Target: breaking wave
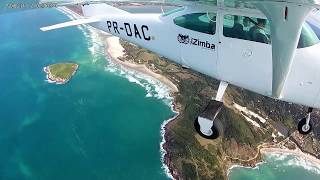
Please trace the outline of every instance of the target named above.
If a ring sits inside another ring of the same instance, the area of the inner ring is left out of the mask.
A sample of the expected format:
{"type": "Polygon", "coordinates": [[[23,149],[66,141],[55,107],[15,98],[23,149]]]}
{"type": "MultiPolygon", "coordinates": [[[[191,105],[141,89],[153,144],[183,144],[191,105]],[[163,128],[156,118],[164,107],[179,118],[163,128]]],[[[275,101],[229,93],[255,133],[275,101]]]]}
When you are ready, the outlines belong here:
{"type": "MultiPolygon", "coordinates": [[[[90,52],[92,57],[92,62],[94,63],[98,60],[101,55],[105,54],[104,48],[104,44],[99,36],[99,34],[97,31],[97,30],[90,26],[86,25],[80,25],[76,27],[83,33],[83,34],[87,40],[88,46],[89,47],[88,49],[90,52]]],[[[70,20],[73,20],[78,19],[79,15],[76,14],[70,10],[62,7],[63,8],[57,8],[60,12],[67,16],[70,20]]]]}
{"type": "Polygon", "coordinates": [[[307,158],[306,157],[293,154],[292,153],[278,152],[274,151],[276,152],[269,152],[264,154],[263,157],[263,161],[256,164],[256,166],[252,168],[253,167],[249,167],[238,165],[234,165],[229,168],[228,172],[228,176],[233,169],[243,168],[247,169],[258,170],[264,166],[273,167],[274,170],[281,170],[285,168],[285,167],[302,168],[312,173],[320,175],[320,164],[314,162],[307,158]]]}
{"type": "Polygon", "coordinates": [[[161,124],[161,132],[160,130],[162,140],[161,141],[160,146],[161,160],[162,164],[162,168],[165,172],[168,178],[174,179],[170,171],[170,169],[166,163],[165,162],[165,157],[167,153],[167,151],[165,149],[165,145],[166,141],[165,137],[166,131],[166,125],[173,120],[176,119],[179,114],[180,113],[176,111],[175,112],[173,102],[171,105],[171,110],[176,114],[173,117],[165,121],[161,124]]]}
{"type": "Polygon", "coordinates": [[[106,71],[110,72],[125,78],[130,82],[134,83],[142,87],[146,90],[146,98],[154,97],[163,101],[169,106],[171,106],[173,98],[170,94],[171,91],[169,87],[152,77],[144,74],[144,73],[123,67],[110,61],[109,62],[109,63],[105,68],[106,71]]]}
{"type": "Polygon", "coordinates": [[[167,153],[164,146],[166,142],[165,138],[166,130],[166,125],[171,121],[175,119],[179,114],[179,113],[175,111],[173,98],[170,93],[171,91],[169,87],[157,80],[152,77],[138,71],[137,71],[123,67],[110,61],[109,62],[109,63],[105,68],[106,71],[117,74],[118,75],[125,78],[129,81],[138,85],[142,87],[146,90],[146,98],[154,97],[161,100],[167,105],[172,108],[171,109],[171,110],[174,114],[174,116],[169,119],[164,121],[161,125],[161,129],[160,132],[161,136],[160,149],[162,168],[167,176],[171,179],[174,179],[167,164],[165,162],[165,156],[167,153]]]}
{"type": "Polygon", "coordinates": [[[106,71],[117,74],[118,75],[125,78],[129,81],[138,85],[142,87],[146,90],[146,98],[154,97],[161,100],[167,105],[172,108],[171,109],[171,110],[175,115],[169,119],[164,121],[161,125],[161,129],[160,133],[161,135],[160,150],[161,156],[162,168],[167,176],[171,179],[174,179],[171,173],[169,168],[165,162],[165,156],[167,153],[164,147],[166,140],[165,141],[166,126],[169,122],[175,119],[179,114],[179,113],[175,111],[174,106],[173,98],[170,94],[171,91],[169,87],[157,80],[150,76],[144,74],[138,71],[137,71],[123,67],[110,61],[109,62],[109,63],[105,68],[106,71]]]}
{"type": "MultiPolygon", "coordinates": [[[[167,105],[172,108],[171,109],[175,115],[171,118],[164,121],[161,125],[161,129],[160,133],[162,139],[160,144],[160,148],[162,167],[165,173],[169,178],[173,179],[173,176],[171,175],[169,167],[165,164],[164,159],[167,153],[164,148],[164,144],[166,143],[165,136],[165,129],[167,124],[174,119],[180,114],[174,110],[173,96],[172,98],[170,88],[156,79],[141,72],[126,68],[112,62],[108,60],[109,63],[106,65],[105,70],[107,71],[125,78],[129,81],[138,85],[142,87],[146,90],[146,98],[151,98],[153,97],[163,101],[167,105]]],[[[83,33],[87,40],[89,49],[93,58],[93,63],[95,63],[102,54],[106,55],[104,49],[104,44],[99,36],[99,31],[89,26],[82,25],[78,27],[83,33]]],[[[58,10],[67,16],[72,20],[77,19],[78,15],[66,8],[58,8],[58,10]]]]}
{"type": "Polygon", "coordinates": [[[293,167],[300,167],[304,168],[304,169],[320,175],[320,164],[313,162],[306,158],[302,156],[293,155],[289,153],[269,153],[265,155],[265,161],[269,163],[275,163],[276,165],[276,167],[284,167],[288,166],[293,167]]]}

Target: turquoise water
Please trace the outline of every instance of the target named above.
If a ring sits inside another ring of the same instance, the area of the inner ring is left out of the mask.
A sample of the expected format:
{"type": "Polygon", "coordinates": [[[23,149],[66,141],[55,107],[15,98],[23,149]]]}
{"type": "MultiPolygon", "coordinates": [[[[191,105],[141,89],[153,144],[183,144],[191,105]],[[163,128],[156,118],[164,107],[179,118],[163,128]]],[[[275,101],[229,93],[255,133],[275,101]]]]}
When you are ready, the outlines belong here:
{"type": "Polygon", "coordinates": [[[40,31],[40,27],[69,20],[66,16],[56,10],[51,9],[22,12],[0,16],[0,108],[0,179],[35,180],[92,179],[166,179],[160,159],[160,127],[162,122],[171,117],[173,113],[165,100],[159,99],[161,87],[149,83],[108,64],[98,42],[94,39],[90,39],[87,32],[87,38],[79,28],[69,28],[45,33],[40,31]],[[64,85],[54,85],[45,81],[45,74],[41,69],[48,64],[64,61],[74,61],[80,64],[79,71],[69,83],[64,85]],[[150,97],[146,97],[148,92],[150,97]]]}
{"type": "MultiPolygon", "coordinates": [[[[69,20],[66,16],[55,10],[34,10],[0,16],[0,140],[0,180],[28,180],[101,179],[167,179],[160,160],[160,124],[173,115],[168,105],[166,89],[151,80],[143,80],[144,76],[120,69],[106,61],[101,44],[88,29],[70,28],[44,33],[39,31],[39,27],[69,20]],[[47,83],[42,68],[48,64],[71,60],[77,62],[80,66],[79,70],[74,78],[66,85],[56,85],[47,83]]],[[[288,155],[269,155],[261,165],[254,169],[238,167],[232,169],[230,173],[230,180],[246,180],[255,179],[260,180],[279,179],[283,180],[320,179],[320,169],[314,165],[297,157],[288,155]]]]}
{"type": "Polygon", "coordinates": [[[320,180],[320,164],[314,164],[309,161],[305,160],[304,158],[291,155],[287,154],[266,154],[264,160],[264,162],[259,164],[256,168],[235,167],[230,170],[229,177],[230,180],[273,180],[277,179],[282,180],[320,180]]]}

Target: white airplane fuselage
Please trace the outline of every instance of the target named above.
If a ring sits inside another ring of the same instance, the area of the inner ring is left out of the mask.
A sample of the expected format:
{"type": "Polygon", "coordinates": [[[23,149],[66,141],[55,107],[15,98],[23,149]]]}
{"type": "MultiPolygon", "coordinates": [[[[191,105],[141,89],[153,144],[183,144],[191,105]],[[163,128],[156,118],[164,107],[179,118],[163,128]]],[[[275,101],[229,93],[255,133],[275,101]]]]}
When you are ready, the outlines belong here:
{"type": "MultiPolygon", "coordinates": [[[[165,15],[159,14],[131,14],[118,12],[114,8],[104,4],[93,4],[83,6],[83,12],[86,17],[99,16],[103,19],[101,22],[91,23],[90,25],[101,30],[150,50],[175,62],[212,77],[260,94],[271,97],[272,93],[272,45],[268,44],[245,40],[227,37],[223,33],[223,27],[224,15],[235,15],[265,18],[264,15],[256,10],[244,10],[232,8],[222,8],[212,7],[203,9],[199,7],[194,8],[190,7],[186,7],[174,13],[165,15]],[[216,27],[214,35],[195,31],[178,26],[174,22],[175,18],[186,14],[195,13],[207,13],[205,12],[216,13],[216,27]]],[[[320,43],[307,47],[301,48],[297,48],[294,57],[292,66],[279,99],[311,107],[320,108],[320,43]]]]}

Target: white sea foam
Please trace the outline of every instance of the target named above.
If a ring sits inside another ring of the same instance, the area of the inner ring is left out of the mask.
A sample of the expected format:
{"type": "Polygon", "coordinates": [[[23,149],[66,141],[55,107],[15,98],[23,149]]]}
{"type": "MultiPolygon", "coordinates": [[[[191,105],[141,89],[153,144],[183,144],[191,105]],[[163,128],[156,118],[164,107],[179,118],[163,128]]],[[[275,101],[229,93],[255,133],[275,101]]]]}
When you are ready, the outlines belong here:
{"type": "Polygon", "coordinates": [[[161,126],[161,130],[160,132],[162,140],[161,139],[160,147],[161,159],[162,163],[162,167],[166,175],[171,179],[173,179],[173,177],[168,166],[167,165],[164,161],[164,158],[167,153],[164,148],[164,144],[166,143],[165,136],[165,128],[167,124],[168,123],[176,118],[179,114],[179,113],[174,110],[173,99],[174,98],[170,96],[170,88],[165,85],[159,81],[150,76],[149,76],[137,71],[125,68],[117,64],[112,63],[114,62],[109,61],[109,63],[105,68],[105,70],[109,72],[114,73],[120,76],[128,79],[129,81],[134,83],[142,87],[146,90],[146,96],[147,98],[154,97],[161,100],[166,104],[171,107],[172,112],[174,112],[175,116],[169,119],[164,121],[161,126]]]}
{"type": "MultiPolygon", "coordinates": [[[[165,128],[168,123],[176,118],[180,114],[174,111],[173,106],[173,99],[170,95],[170,89],[159,81],[151,77],[139,72],[122,68],[110,62],[106,67],[106,71],[117,74],[127,79],[131,82],[135,83],[142,87],[146,89],[146,98],[154,97],[162,100],[168,105],[172,108],[172,111],[177,114],[173,117],[163,122],[161,126],[161,134],[162,140],[160,144],[161,160],[163,164],[162,168],[163,168],[166,174],[169,178],[173,179],[168,166],[164,162],[164,158],[167,153],[163,147],[166,142],[165,137],[165,128]]],[[[85,25],[77,26],[81,30],[88,41],[88,49],[93,57],[92,60],[93,63],[97,61],[99,56],[104,53],[104,44],[101,40],[97,31],[89,26],[85,25]]],[[[285,164],[282,165],[293,166],[297,166],[302,167],[313,172],[320,174],[320,166],[311,162],[304,158],[296,156],[288,156],[292,154],[283,154],[271,153],[267,156],[274,158],[277,161],[281,161],[285,164]],[[287,162],[286,159],[292,157],[287,162]]],[[[58,10],[62,12],[72,20],[77,19],[78,15],[69,10],[65,8],[58,8],[58,10]]],[[[267,122],[265,119],[255,113],[249,111],[249,114],[259,119],[263,123],[267,122]]],[[[257,166],[253,169],[258,169],[261,164],[266,163],[268,160],[265,161],[257,164],[257,166]]],[[[242,167],[244,166],[233,165],[229,170],[235,167],[242,167]]],[[[244,112],[248,113],[247,108],[244,112]]],[[[48,82],[53,83],[52,81],[48,80],[48,82]]],[[[249,166],[244,168],[250,168],[249,166]]]]}
{"type": "Polygon", "coordinates": [[[259,167],[266,163],[269,164],[274,164],[277,168],[290,167],[288,166],[293,167],[304,168],[304,169],[313,173],[320,174],[320,165],[309,160],[307,158],[290,153],[282,152],[269,152],[264,154],[262,162],[256,164],[256,167],[252,168],[239,165],[235,165],[231,166],[228,170],[228,175],[229,175],[233,168],[238,168],[259,169],[259,167]]]}
{"type": "Polygon", "coordinates": [[[281,152],[282,153],[273,152],[275,153],[267,153],[265,156],[266,160],[270,161],[274,160],[279,161],[284,161],[287,157],[289,155],[281,152]]]}
{"type": "Polygon", "coordinates": [[[298,156],[290,153],[282,153],[284,152],[278,153],[275,152],[275,153],[271,152],[273,153],[267,153],[265,158],[267,162],[272,162],[276,161],[277,162],[277,166],[282,167],[286,166],[295,167],[301,167],[307,170],[317,174],[320,174],[320,165],[313,162],[302,156],[298,156]]]}
{"type": "MultiPolygon", "coordinates": [[[[172,111],[177,115],[163,122],[161,126],[161,134],[162,140],[160,144],[160,151],[161,155],[162,167],[169,178],[174,179],[170,172],[169,168],[164,162],[164,158],[167,153],[163,147],[165,143],[165,128],[166,124],[175,119],[179,114],[178,112],[174,111],[173,99],[170,95],[170,88],[164,84],[150,76],[144,74],[140,72],[122,67],[109,61],[109,64],[105,68],[106,71],[110,72],[125,78],[129,81],[137,84],[142,87],[146,90],[146,98],[154,97],[162,100],[166,104],[171,107],[172,111]]],[[[93,62],[95,62],[97,58],[97,54],[100,55],[99,53],[104,53],[104,43],[102,42],[96,29],[90,27],[85,25],[82,25],[77,27],[82,31],[84,35],[88,40],[88,48],[91,53],[93,57],[93,62]]],[[[76,19],[78,15],[66,8],[58,8],[58,10],[65,14],[71,19],[76,19]]]]}
{"type": "Polygon", "coordinates": [[[173,99],[170,95],[170,88],[165,85],[159,81],[150,76],[144,74],[138,71],[132,70],[113,63],[114,62],[109,62],[105,69],[107,71],[115,74],[125,78],[129,81],[138,85],[142,87],[146,90],[146,97],[155,97],[155,98],[163,100],[170,107],[173,99]]]}
{"type": "MultiPolygon", "coordinates": [[[[84,34],[84,35],[87,40],[88,46],[89,47],[88,49],[92,56],[92,62],[94,63],[98,60],[102,53],[103,55],[104,53],[104,44],[99,36],[99,33],[95,29],[90,26],[86,25],[80,25],[76,27],[84,34]]],[[[70,20],[74,20],[82,17],[79,16],[79,15],[73,12],[67,8],[57,8],[58,10],[67,16],[70,20]]]]}
{"type": "Polygon", "coordinates": [[[46,80],[45,81],[49,83],[56,83],[56,82],[49,79],[49,75],[46,75],[46,80]]]}
{"type": "Polygon", "coordinates": [[[174,179],[167,164],[163,161],[166,159],[164,159],[167,152],[164,148],[164,144],[166,143],[165,135],[166,131],[166,125],[171,121],[175,119],[179,114],[179,112],[175,111],[173,101],[171,101],[170,108],[171,106],[171,110],[175,113],[175,116],[165,121],[161,124],[161,131],[160,131],[162,139],[160,145],[160,151],[161,155],[162,167],[166,174],[169,178],[174,179]]]}
{"type": "Polygon", "coordinates": [[[165,173],[169,178],[173,179],[173,177],[168,166],[164,163],[164,158],[167,153],[164,148],[164,144],[166,143],[165,136],[165,128],[167,124],[168,123],[176,118],[179,114],[179,113],[174,110],[173,99],[174,98],[170,96],[170,89],[159,81],[150,76],[149,76],[137,71],[127,69],[111,62],[108,62],[110,63],[106,66],[105,70],[109,72],[114,73],[120,76],[128,79],[129,81],[134,83],[142,87],[146,90],[146,96],[147,98],[154,97],[163,100],[167,105],[171,107],[172,112],[174,112],[175,116],[169,119],[164,121],[161,126],[161,130],[160,132],[162,139],[160,145],[160,151],[161,155],[162,167],[165,173]]]}
{"type": "Polygon", "coordinates": [[[257,163],[255,167],[251,167],[239,165],[232,165],[228,170],[228,175],[232,169],[236,168],[240,168],[253,169],[259,169],[259,165],[260,166],[265,163],[267,163],[263,161],[258,163],[257,163]]]}

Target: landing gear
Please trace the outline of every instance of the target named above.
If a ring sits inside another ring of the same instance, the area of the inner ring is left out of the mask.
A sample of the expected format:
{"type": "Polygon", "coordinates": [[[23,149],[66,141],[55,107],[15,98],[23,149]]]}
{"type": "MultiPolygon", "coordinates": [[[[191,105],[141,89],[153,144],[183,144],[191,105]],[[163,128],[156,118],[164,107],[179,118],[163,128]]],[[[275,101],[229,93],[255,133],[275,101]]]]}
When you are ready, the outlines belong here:
{"type": "Polygon", "coordinates": [[[210,139],[215,139],[219,137],[219,131],[217,127],[215,125],[214,121],[216,117],[219,113],[222,108],[223,104],[222,102],[218,101],[212,100],[207,106],[206,108],[195,121],[194,123],[195,129],[199,135],[205,138],[210,139]]]}
{"type": "Polygon", "coordinates": [[[221,81],[218,90],[215,100],[211,100],[204,111],[197,118],[194,123],[195,129],[202,137],[209,139],[215,139],[219,137],[219,133],[218,129],[215,125],[214,121],[222,108],[223,104],[222,100],[223,98],[224,93],[228,85],[228,83],[221,81]]]}
{"type": "Polygon", "coordinates": [[[298,125],[298,129],[299,133],[304,135],[309,134],[312,130],[312,125],[310,121],[310,119],[311,113],[313,109],[312,108],[308,108],[307,117],[304,118],[299,121],[298,125]]]}

